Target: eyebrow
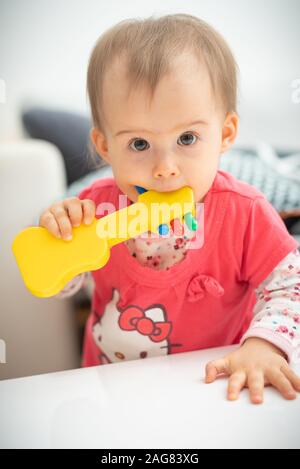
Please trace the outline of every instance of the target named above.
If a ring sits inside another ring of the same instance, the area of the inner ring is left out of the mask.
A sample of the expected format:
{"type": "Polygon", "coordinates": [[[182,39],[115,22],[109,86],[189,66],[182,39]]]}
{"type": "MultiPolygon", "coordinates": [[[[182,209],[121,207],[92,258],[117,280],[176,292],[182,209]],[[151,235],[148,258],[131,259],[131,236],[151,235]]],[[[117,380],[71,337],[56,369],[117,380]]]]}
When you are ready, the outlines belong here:
{"type": "MultiPolygon", "coordinates": [[[[202,120],[198,120],[187,123],[183,123],[175,127],[173,130],[174,131],[178,129],[186,127],[191,126],[198,124],[203,125],[208,125],[210,124],[206,121],[202,120]]],[[[144,132],[145,133],[155,133],[145,129],[129,129],[127,130],[122,130],[116,133],[115,136],[115,137],[119,136],[123,134],[132,133],[144,132]]]]}

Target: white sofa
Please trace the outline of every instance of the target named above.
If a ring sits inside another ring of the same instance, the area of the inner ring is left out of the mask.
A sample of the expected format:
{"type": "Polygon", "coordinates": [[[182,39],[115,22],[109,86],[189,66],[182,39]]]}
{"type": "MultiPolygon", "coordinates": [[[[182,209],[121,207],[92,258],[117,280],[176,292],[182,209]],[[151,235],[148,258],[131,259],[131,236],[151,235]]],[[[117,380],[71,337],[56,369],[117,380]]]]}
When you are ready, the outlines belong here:
{"type": "Polygon", "coordinates": [[[26,289],[17,266],[11,247],[14,237],[21,229],[38,223],[39,215],[43,209],[63,195],[66,189],[66,177],[62,156],[55,146],[44,141],[29,139],[0,143],[0,193],[1,215],[0,224],[1,242],[0,320],[0,379],[11,378],[80,367],[80,343],[72,299],[41,299],[34,296],[26,289]]]}

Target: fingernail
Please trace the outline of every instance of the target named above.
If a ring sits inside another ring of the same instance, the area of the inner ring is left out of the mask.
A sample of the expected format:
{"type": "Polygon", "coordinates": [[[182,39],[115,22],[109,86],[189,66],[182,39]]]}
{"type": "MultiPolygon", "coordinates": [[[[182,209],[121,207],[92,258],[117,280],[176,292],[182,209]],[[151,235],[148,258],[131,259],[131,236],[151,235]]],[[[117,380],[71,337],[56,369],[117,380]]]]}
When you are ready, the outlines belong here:
{"type": "Polygon", "coordinates": [[[254,395],[256,396],[253,396],[253,400],[257,402],[258,402],[262,401],[262,397],[258,395],[254,395]]]}
{"type": "Polygon", "coordinates": [[[233,393],[230,393],[228,396],[229,400],[236,400],[237,399],[237,395],[233,393]]]}
{"type": "Polygon", "coordinates": [[[69,235],[64,238],[67,240],[71,240],[72,239],[72,235],[69,235]]]}

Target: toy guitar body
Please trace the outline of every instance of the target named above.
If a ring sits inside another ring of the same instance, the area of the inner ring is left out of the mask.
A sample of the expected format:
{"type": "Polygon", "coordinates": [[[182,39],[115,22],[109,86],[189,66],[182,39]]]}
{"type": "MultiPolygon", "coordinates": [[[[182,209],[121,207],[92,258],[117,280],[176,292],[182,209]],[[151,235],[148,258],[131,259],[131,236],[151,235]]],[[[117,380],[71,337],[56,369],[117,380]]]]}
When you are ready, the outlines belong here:
{"type": "Polygon", "coordinates": [[[91,225],[81,225],[72,229],[72,241],[65,241],[55,237],[43,227],[30,227],[23,230],[14,238],[12,249],[25,284],[29,291],[36,296],[45,298],[55,295],[73,278],[80,273],[100,269],[108,262],[110,255],[110,248],[119,243],[148,231],[161,232],[161,228],[168,227],[169,223],[177,218],[193,221],[192,229],[196,229],[195,210],[192,188],[184,187],[176,191],[161,193],[154,191],[146,191],[139,194],[137,202],[129,206],[98,219],[95,218],[91,225]]]}
{"type": "Polygon", "coordinates": [[[52,296],[59,292],[71,279],[82,272],[95,270],[105,265],[109,258],[110,252],[106,238],[99,238],[96,233],[97,220],[95,218],[93,222],[90,226],[81,225],[79,228],[73,228],[72,235],[72,241],[65,241],[54,237],[49,231],[42,227],[29,227],[19,233],[14,240],[12,247],[18,265],[25,284],[29,291],[34,295],[40,297],[47,297],[52,296]]]}

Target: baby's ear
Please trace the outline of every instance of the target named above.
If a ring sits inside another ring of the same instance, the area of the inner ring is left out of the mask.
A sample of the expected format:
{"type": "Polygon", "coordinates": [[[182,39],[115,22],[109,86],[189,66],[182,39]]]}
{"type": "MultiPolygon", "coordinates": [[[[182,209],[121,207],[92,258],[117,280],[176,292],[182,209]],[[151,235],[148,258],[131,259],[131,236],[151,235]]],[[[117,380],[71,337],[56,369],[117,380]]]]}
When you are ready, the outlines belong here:
{"type": "Polygon", "coordinates": [[[227,114],[223,125],[222,132],[222,138],[221,153],[223,153],[229,149],[234,142],[236,138],[238,129],[238,124],[239,120],[238,115],[234,112],[232,112],[227,114]]]}
{"type": "Polygon", "coordinates": [[[110,158],[108,152],[107,140],[103,132],[102,132],[98,129],[94,127],[90,131],[90,139],[96,149],[97,153],[109,164],[110,164],[110,158]]]}

